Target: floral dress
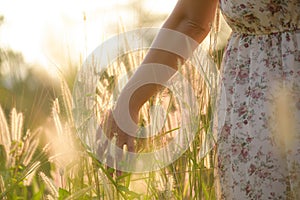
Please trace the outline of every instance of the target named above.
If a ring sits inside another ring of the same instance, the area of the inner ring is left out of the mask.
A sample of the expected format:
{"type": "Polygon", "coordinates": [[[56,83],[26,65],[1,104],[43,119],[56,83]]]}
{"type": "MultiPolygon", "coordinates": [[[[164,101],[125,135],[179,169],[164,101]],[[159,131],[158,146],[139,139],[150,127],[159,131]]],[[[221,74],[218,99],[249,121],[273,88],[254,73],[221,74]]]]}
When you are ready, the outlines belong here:
{"type": "Polygon", "coordinates": [[[225,105],[224,112],[224,119],[218,133],[217,176],[216,183],[219,199],[233,200],[254,199],[300,199],[300,0],[220,0],[220,9],[225,19],[232,29],[232,33],[225,51],[221,73],[222,83],[224,87],[222,100],[225,105]]]}

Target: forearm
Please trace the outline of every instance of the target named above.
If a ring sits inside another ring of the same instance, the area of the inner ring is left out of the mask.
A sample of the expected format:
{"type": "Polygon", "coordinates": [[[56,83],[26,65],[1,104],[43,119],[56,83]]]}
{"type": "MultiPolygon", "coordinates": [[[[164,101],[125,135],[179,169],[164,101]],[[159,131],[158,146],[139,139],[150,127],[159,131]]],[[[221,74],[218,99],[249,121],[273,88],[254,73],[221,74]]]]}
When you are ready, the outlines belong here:
{"type": "MultiPolygon", "coordinates": [[[[184,1],[179,1],[179,2],[172,13],[161,28],[180,33],[190,39],[190,43],[186,44],[182,44],[178,41],[172,41],[178,46],[176,48],[181,48],[185,45],[185,55],[179,55],[176,53],[176,49],[173,52],[164,50],[164,48],[159,48],[159,42],[150,49],[147,54],[141,65],[129,81],[121,93],[117,103],[117,107],[121,107],[128,103],[129,108],[133,113],[137,113],[141,106],[162,87],[160,83],[168,81],[174,74],[180,64],[184,63],[187,58],[197,46],[207,35],[210,29],[210,23],[213,19],[215,4],[211,6],[212,11],[205,11],[208,12],[213,12],[210,16],[206,16],[205,20],[199,20],[203,23],[198,23],[198,21],[192,17],[190,17],[181,11],[183,6],[179,3],[184,1]],[[134,87],[146,77],[153,80],[153,83],[146,84],[136,88],[134,87]],[[161,69],[162,70],[158,70],[162,67],[149,65],[151,63],[158,63],[164,66],[168,66],[170,69],[165,71],[161,69]],[[179,42],[177,45],[176,42],[179,42]]],[[[166,36],[161,32],[157,34],[156,40],[164,41],[166,36]]],[[[215,0],[208,0],[212,2],[215,0]]],[[[185,40],[182,38],[181,42],[185,40]]]]}

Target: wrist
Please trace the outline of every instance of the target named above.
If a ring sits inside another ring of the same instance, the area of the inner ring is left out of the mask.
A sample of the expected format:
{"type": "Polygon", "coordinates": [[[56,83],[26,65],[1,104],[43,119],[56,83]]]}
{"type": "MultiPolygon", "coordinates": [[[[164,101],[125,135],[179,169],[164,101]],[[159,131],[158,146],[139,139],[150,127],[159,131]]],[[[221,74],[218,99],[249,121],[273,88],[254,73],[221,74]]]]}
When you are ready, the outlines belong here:
{"type": "Polygon", "coordinates": [[[129,103],[123,103],[127,101],[122,101],[118,100],[113,110],[113,113],[118,114],[116,115],[121,116],[127,118],[129,118],[129,116],[136,125],[138,122],[138,117],[140,108],[137,104],[132,101],[127,102],[129,103]]]}
{"type": "Polygon", "coordinates": [[[129,112],[132,119],[136,124],[138,123],[138,119],[140,107],[136,105],[133,103],[134,104],[129,103],[129,112]]]}

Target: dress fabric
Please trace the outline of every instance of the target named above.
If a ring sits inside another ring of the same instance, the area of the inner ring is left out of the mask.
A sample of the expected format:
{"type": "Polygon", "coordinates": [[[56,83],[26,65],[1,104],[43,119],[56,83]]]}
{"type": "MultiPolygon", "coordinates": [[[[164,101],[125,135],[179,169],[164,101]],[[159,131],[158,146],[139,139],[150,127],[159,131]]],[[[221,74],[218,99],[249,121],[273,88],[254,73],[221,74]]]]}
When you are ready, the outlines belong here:
{"type": "Polygon", "coordinates": [[[233,30],[224,54],[221,75],[225,96],[221,101],[225,102],[225,114],[223,123],[218,132],[217,163],[217,183],[218,199],[234,200],[253,199],[275,199],[300,199],[300,0],[220,0],[220,9],[226,21],[233,30]]]}

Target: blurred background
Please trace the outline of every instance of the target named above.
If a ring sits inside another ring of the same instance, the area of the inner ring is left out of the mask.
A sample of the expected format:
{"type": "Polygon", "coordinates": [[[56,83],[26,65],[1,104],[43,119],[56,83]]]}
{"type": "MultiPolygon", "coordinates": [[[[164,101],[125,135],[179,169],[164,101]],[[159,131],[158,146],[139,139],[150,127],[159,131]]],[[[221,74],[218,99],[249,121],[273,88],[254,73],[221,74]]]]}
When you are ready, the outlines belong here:
{"type": "Polygon", "coordinates": [[[52,102],[55,98],[60,96],[60,77],[62,77],[67,81],[68,85],[71,90],[77,71],[84,60],[97,46],[110,37],[125,30],[131,30],[140,27],[159,27],[165,19],[176,3],[176,0],[166,0],[162,1],[156,0],[79,0],[56,0],[48,1],[26,0],[0,0],[0,103],[6,115],[9,115],[10,110],[14,107],[19,111],[24,113],[25,119],[24,124],[25,128],[34,128],[44,123],[50,115],[52,102]]]}
{"type": "MultiPolygon", "coordinates": [[[[112,176],[113,171],[108,169],[86,150],[86,146],[75,136],[74,124],[72,114],[72,91],[77,72],[88,55],[103,42],[115,35],[127,31],[139,28],[151,27],[156,28],[160,27],[177,2],[176,0],[48,0],[41,1],[34,0],[0,0],[0,199],[152,199],[214,199],[214,188],[213,163],[214,151],[205,138],[211,138],[210,133],[211,118],[210,97],[205,80],[209,74],[204,78],[195,70],[194,66],[186,67],[185,74],[198,92],[201,115],[196,117],[198,125],[197,137],[185,154],[169,166],[157,172],[138,175],[126,174],[117,178],[112,176]]],[[[222,51],[230,33],[229,28],[221,20],[222,26],[217,35],[217,47],[209,51],[209,60],[214,59],[217,67],[221,63],[222,51]]],[[[128,55],[116,62],[118,70],[122,64],[132,70],[143,57],[128,55]]],[[[118,74],[110,74],[106,72],[103,83],[110,90],[118,74]]],[[[169,110],[176,114],[176,109],[173,105],[172,93],[162,93],[157,100],[162,101],[161,96],[166,96],[169,110]]],[[[146,147],[150,149],[161,143],[159,136],[156,142],[146,147]]],[[[163,137],[172,133],[173,129],[164,132],[163,137]]],[[[177,124],[170,120],[166,120],[172,125],[177,124]]],[[[215,41],[208,37],[207,42],[215,41]]],[[[105,98],[111,96],[107,95],[99,95],[105,98]]],[[[154,103],[153,99],[148,103],[154,103]]]]}

